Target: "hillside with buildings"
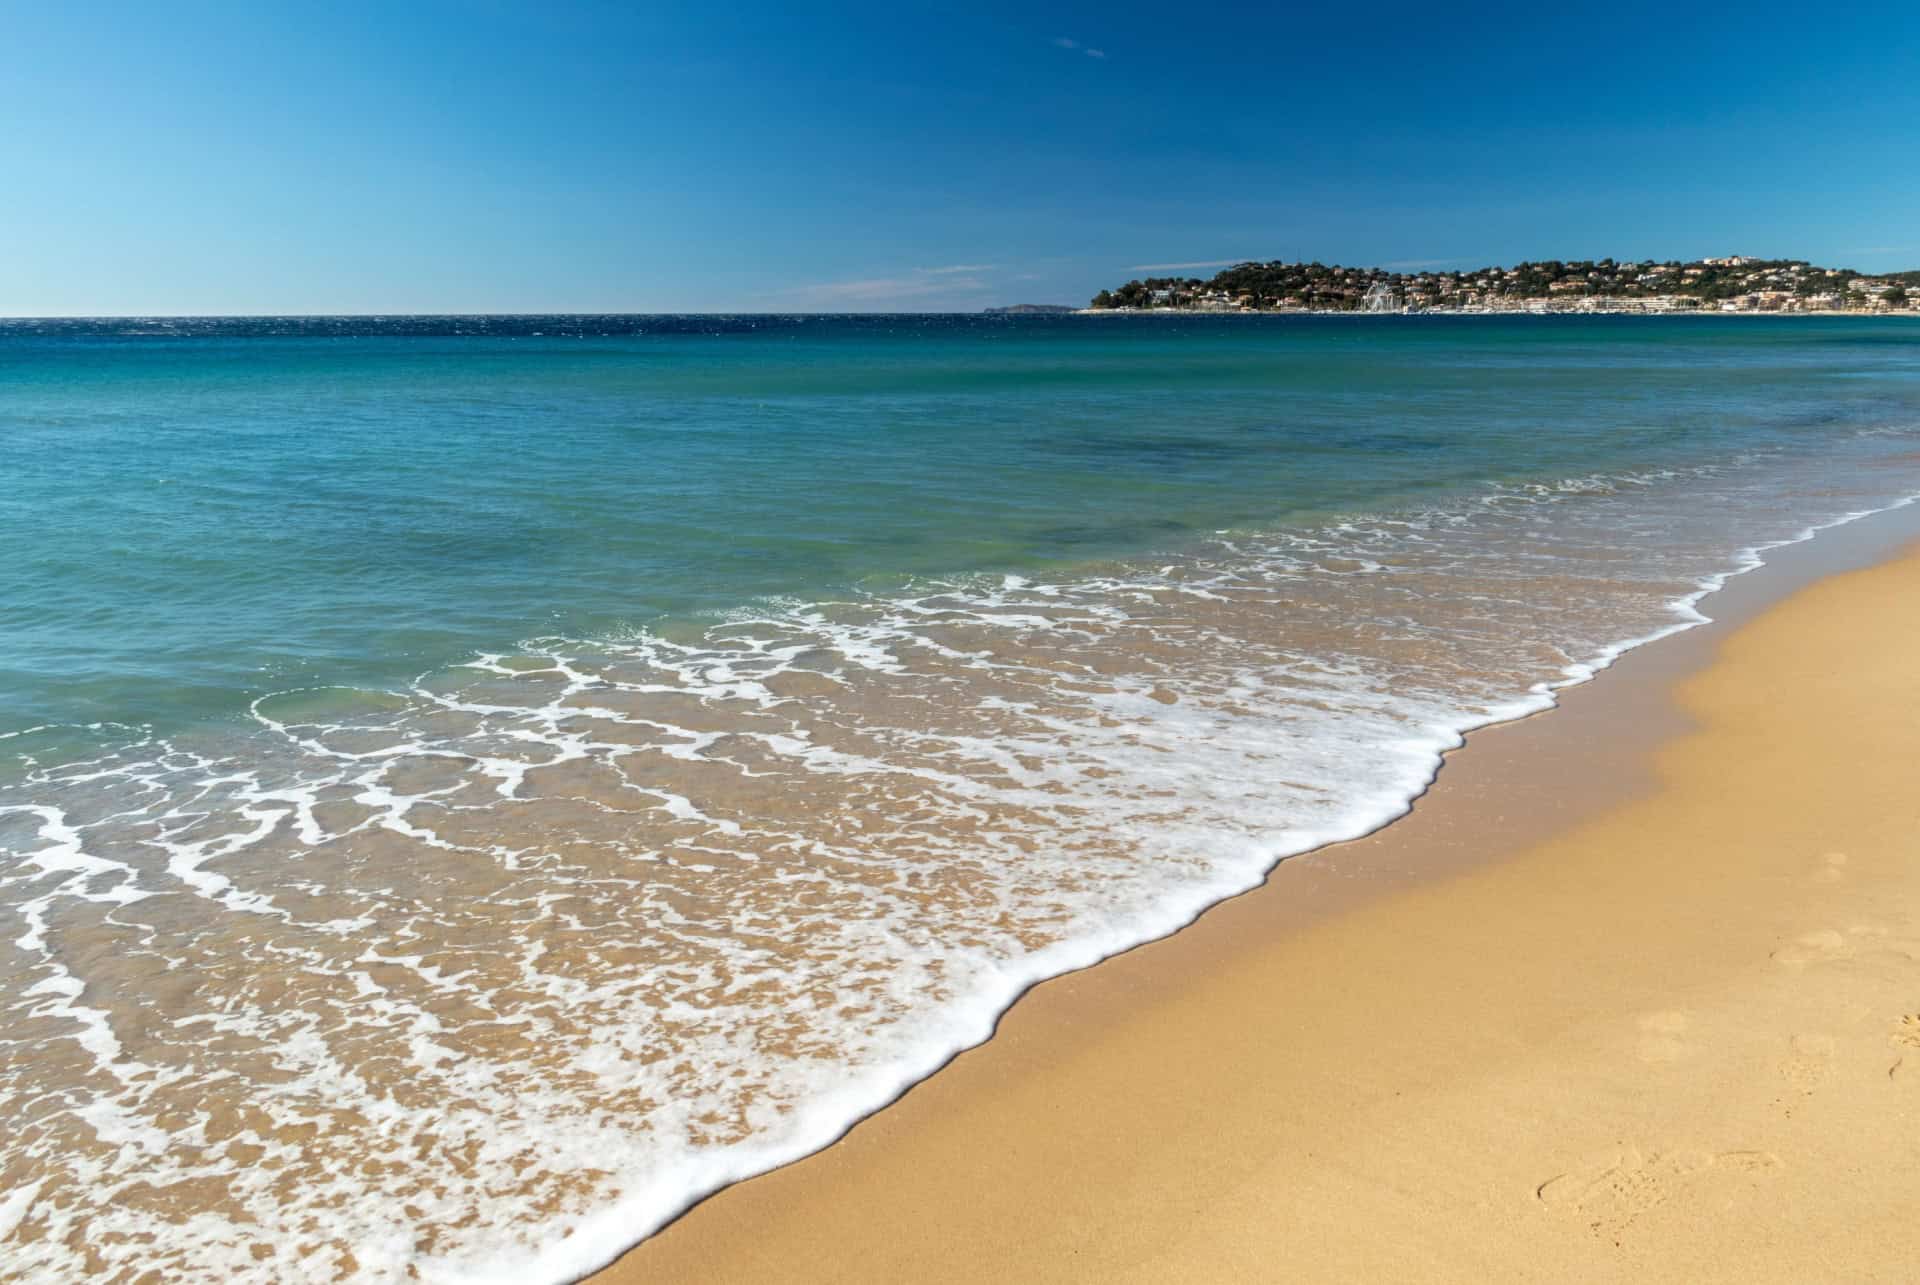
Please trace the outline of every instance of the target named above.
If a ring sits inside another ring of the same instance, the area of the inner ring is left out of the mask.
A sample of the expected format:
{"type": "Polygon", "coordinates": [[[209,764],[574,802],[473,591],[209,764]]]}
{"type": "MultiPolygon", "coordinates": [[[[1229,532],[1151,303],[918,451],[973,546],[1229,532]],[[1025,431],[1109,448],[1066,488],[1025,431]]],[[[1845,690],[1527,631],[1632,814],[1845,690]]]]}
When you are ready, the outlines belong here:
{"type": "Polygon", "coordinates": [[[1731,256],[1690,262],[1548,261],[1462,271],[1398,271],[1311,263],[1247,262],[1225,269],[1211,278],[1161,277],[1133,280],[1114,290],[1102,290],[1091,302],[1090,311],[1294,312],[1298,311],[1603,312],[1910,312],[1920,305],[1920,271],[1869,275],[1850,269],[1822,268],[1805,261],[1731,256]]]}

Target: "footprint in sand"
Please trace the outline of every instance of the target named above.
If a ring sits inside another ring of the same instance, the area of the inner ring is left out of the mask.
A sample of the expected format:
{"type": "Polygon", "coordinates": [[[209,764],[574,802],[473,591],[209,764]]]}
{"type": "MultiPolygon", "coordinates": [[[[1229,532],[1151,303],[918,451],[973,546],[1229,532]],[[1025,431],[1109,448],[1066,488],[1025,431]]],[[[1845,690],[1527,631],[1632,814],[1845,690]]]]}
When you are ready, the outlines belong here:
{"type": "Polygon", "coordinates": [[[1645,1155],[1631,1145],[1574,1170],[1550,1178],[1536,1188],[1536,1198],[1549,1209],[1585,1220],[1593,1233],[1615,1239],[1650,1209],[1690,1193],[1703,1198],[1713,1187],[1737,1189],[1750,1184],[1753,1177],[1780,1168],[1778,1157],[1763,1151],[1712,1152],[1681,1148],[1645,1155]]]}
{"type": "Polygon", "coordinates": [[[1879,968],[1900,968],[1920,962],[1920,940],[1898,934],[1886,925],[1877,923],[1853,924],[1846,929],[1848,954],[1879,968]]]}
{"type": "Polygon", "coordinates": [[[1803,1094],[1811,1094],[1830,1072],[1837,1046],[1831,1036],[1819,1035],[1798,1035],[1792,1038],[1790,1056],[1780,1064],[1780,1072],[1789,1084],[1803,1094]]]}
{"type": "Polygon", "coordinates": [[[1887,1074],[1891,1078],[1899,1076],[1909,1054],[1920,1054],[1920,1014],[1907,1014],[1898,1019],[1889,1038],[1902,1053],[1888,1070],[1887,1074]]]}
{"type": "Polygon", "coordinates": [[[1816,882],[1836,882],[1844,878],[1845,874],[1844,868],[1848,861],[1847,855],[1839,852],[1829,852],[1822,855],[1814,870],[1812,877],[1816,882]]]}
{"type": "Polygon", "coordinates": [[[1687,1030],[1689,1022],[1685,1014],[1674,1009],[1646,1014],[1637,1021],[1641,1035],[1636,1051],[1640,1060],[1649,1063],[1662,1063],[1680,1060],[1687,1055],[1688,1046],[1678,1037],[1687,1030]]]}
{"type": "Polygon", "coordinates": [[[1801,968],[1811,963],[1820,963],[1846,957],[1850,952],[1847,937],[1836,929],[1824,929],[1801,936],[1793,942],[1774,951],[1771,956],[1775,961],[1792,968],[1801,968]]]}
{"type": "Polygon", "coordinates": [[[1784,965],[1797,969],[1813,964],[1855,959],[1870,960],[1880,964],[1909,964],[1920,960],[1920,941],[1898,937],[1883,923],[1855,923],[1843,930],[1830,928],[1808,933],[1773,951],[1770,957],[1784,965]]]}

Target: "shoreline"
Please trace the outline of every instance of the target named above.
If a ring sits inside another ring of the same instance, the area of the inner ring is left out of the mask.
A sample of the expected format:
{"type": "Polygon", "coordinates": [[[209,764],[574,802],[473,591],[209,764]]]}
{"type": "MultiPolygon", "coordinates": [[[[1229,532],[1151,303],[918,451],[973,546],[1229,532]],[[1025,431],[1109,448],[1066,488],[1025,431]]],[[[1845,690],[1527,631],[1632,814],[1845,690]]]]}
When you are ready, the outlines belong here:
{"type": "MultiPolygon", "coordinates": [[[[374,604],[477,645],[501,604],[433,571],[416,585],[371,586],[346,562],[299,603],[250,599],[286,630],[222,630],[234,647],[182,647],[180,674],[229,671],[276,635],[335,647],[313,661],[348,682],[405,662],[410,679],[311,692],[279,677],[235,730],[79,729],[103,760],[23,772],[0,807],[28,861],[68,862],[13,898],[31,926],[9,995],[47,1031],[77,1033],[58,1061],[15,1067],[25,1105],[71,1085],[154,1130],[152,1155],[119,1149],[78,1110],[23,1118],[10,1262],[212,1269],[557,1281],[595,1270],[709,1193],[825,1147],[994,1030],[1026,987],[1182,929],[1210,905],[1259,884],[1280,857],[1368,833],[1406,812],[1465,732],[1550,705],[1545,689],[1683,622],[1674,608],[1743,564],[1737,548],[1790,540],[1836,516],[1920,493],[1910,363],[1859,325],[1780,357],[1712,326],[1645,345],[1621,329],[1576,353],[1516,329],[1495,347],[1396,341],[1391,380],[1332,332],[1284,355],[1267,344],[1156,342],[1145,379],[1099,384],[1131,355],[1064,341],[890,326],[827,330],[796,367],[736,353],[689,354],[663,392],[697,391],[746,360],[775,387],[845,393],[823,425],[792,433],[793,468],[728,401],[672,469],[606,473],[581,492],[567,451],[533,462],[513,514],[557,520],[551,563],[503,565],[498,585],[537,602],[567,582],[581,611],[632,597],[617,568],[632,495],[696,468],[713,488],[661,544],[700,552],[703,513],[760,511],[772,471],[811,477],[847,451],[873,461],[874,478],[925,480],[926,512],[893,512],[891,486],[854,486],[868,535],[981,568],[1006,547],[1041,571],[861,580],[850,593],[754,599],[681,628],[576,629],[438,663],[331,626],[374,604]],[[997,445],[992,481],[875,429],[893,416],[894,392],[975,361],[987,393],[963,426],[997,445]],[[247,1123],[276,1150],[264,1165],[228,1136],[247,1123]],[[1028,409],[1059,397],[1080,409],[1034,428],[1028,409]],[[165,1198],[120,1201],[119,1182],[146,1182],[165,1198]],[[1247,416],[1292,389],[1282,422],[1247,416]],[[288,1023],[311,1025],[317,1044],[283,1046],[288,1023]],[[146,905],[105,909],[103,886],[146,905]]],[[[527,369],[455,342],[447,361],[479,391],[525,377],[535,403],[623,441],[631,426],[591,414],[600,386],[543,351],[527,369]]],[[[441,378],[406,366],[342,449],[384,459],[383,415],[441,378]]],[[[717,552],[725,558],[850,529],[842,517],[801,514],[717,552]]],[[[157,595],[244,594],[260,559],[233,555],[157,595]]],[[[477,464],[455,486],[478,551],[499,479],[477,464]]],[[[215,433],[207,462],[272,488],[277,452],[238,452],[215,433]]],[[[207,404],[210,422],[244,424],[255,385],[243,378],[207,404]]],[[[649,387],[662,362],[626,351],[584,360],[649,387]]],[[[297,514],[301,548],[341,529],[329,502],[297,514]]],[[[402,501],[425,443],[399,438],[391,499],[402,501]]],[[[333,416],[327,374],[286,427],[333,416]]],[[[435,420],[454,455],[488,443],[435,420]]],[[[757,556],[738,558],[748,578],[787,575],[757,556]]],[[[353,347],[351,367],[378,373],[388,360],[353,347]]],[[[201,345],[210,373],[234,350],[201,345]]]]}
{"type": "MultiPolygon", "coordinates": [[[[771,1269],[763,1224],[810,1223],[827,1214],[820,1183],[837,1190],[869,1170],[886,1173],[885,1191],[903,1190],[899,1147],[921,1145],[956,1105],[994,1127],[992,1105],[1072,1053],[1036,1025],[1068,1026],[1075,1040],[1147,1020],[1137,1009],[1145,992],[1161,1002],[1218,974],[1221,952],[1260,952],[1270,943],[1244,940],[1244,920],[1257,920],[1288,945],[1397,905],[1444,883],[1475,878],[1515,861],[1509,851],[1523,840],[1551,844],[1554,833],[1632,804],[1645,779],[1655,733],[1671,737],[1681,725],[1669,702],[1676,674],[1704,662],[1713,642],[1741,635],[1723,630],[1691,630],[1659,648],[1639,647],[1621,660],[1607,682],[1564,689],[1557,719],[1527,719],[1483,729],[1447,758],[1440,784],[1407,816],[1372,835],[1283,861],[1260,888],[1216,905],[1189,928],[1037,986],[1004,1015],[994,1039],[967,1052],[814,1156],[726,1189],[696,1206],[593,1280],[672,1278],[695,1262],[709,1279],[729,1257],[748,1276],[771,1269]],[[1550,779],[1533,763],[1546,749],[1566,767],[1567,742],[1597,735],[1606,743],[1610,770],[1550,779]],[[1490,837],[1483,811],[1496,807],[1501,834],[1490,837]],[[1181,965],[1196,956],[1209,957],[1203,974],[1181,965]]],[[[1889,530],[1910,537],[1918,525],[1909,511],[1879,514],[1772,554],[1762,574],[1739,577],[1714,597],[1717,620],[1742,619],[1803,583],[1885,554],[1889,530]]],[[[1039,1249],[1020,1263],[1028,1273],[1067,1266],[1039,1249]]],[[[998,1185],[1004,1177],[988,1165],[975,1178],[998,1185]]],[[[1099,1201],[1089,1194],[1082,1216],[1098,1218],[1099,1201]]],[[[863,1274],[858,1262],[843,1258],[839,1273],[863,1274]]],[[[1039,1128],[1037,1147],[1059,1132],[1050,1125],[1039,1128]]],[[[809,1234],[808,1263],[822,1249],[809,1234]]],[[[1050,1230],[1042,1216],[1034,1234],[1050,1230]]]]}

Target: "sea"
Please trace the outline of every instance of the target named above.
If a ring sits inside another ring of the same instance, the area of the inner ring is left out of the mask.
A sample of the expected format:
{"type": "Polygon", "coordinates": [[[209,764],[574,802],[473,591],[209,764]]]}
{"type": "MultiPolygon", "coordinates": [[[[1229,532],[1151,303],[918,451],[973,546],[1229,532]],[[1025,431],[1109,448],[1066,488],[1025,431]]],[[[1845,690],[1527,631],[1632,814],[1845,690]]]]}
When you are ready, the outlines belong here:
{"type": "Polygon", "coordinates": [[[1403,814],[1469,730],[1542,710],[1628,649],[1705,622],[1715,589],[1780,546],[1920,496],[1920,324],[1891,317],[548,316],[0,321],[0,1275],[11,1280],[566,1281],[596,1267],[719,1187],[815,1151],[990,1032],[1025,987],[1176,929],[1293,855],[1367,833],[1403,814]]]}

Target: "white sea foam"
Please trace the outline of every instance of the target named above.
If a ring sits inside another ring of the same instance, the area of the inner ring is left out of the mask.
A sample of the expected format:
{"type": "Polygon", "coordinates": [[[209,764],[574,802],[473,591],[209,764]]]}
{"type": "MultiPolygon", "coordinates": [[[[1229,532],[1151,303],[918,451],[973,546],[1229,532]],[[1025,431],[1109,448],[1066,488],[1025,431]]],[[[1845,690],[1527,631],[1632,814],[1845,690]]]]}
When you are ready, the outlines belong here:
{"type": "Polygon", "coordinates": [[[1543,709],[1635,646],[1705,622],[1700,600],[1780,546],[1907,499],[1883,476],[1798,496],[1779,472],[1748,463],[1491,488],[1482,502],[1346,519],[1315,530],[1231,534],[1195,556],[1150,568],[1109,567],[1053,583],[1005,575],[835,603],[770,603],[732,613],[697,636],[530,640],[523,654],[486,654],[387,694],[281,693],[255,703],[251,729],[175,743],[130,739],[81,764],[33,766],[0,796],[0,933],[0,1038],[41,1055],[0,1059],[0,1267],[21,1279],[68,1280],[96,1261],[188,1278],[562,1280],[589,1271],[711,1190],[814,1151],[990,1031],[1026,987],[1178,928],[1288,855],[1367,833],[1406,811],[1469,730],[1543,709]],[[1729,531],[1763,535],[1729,555],[1729,531]]]}

